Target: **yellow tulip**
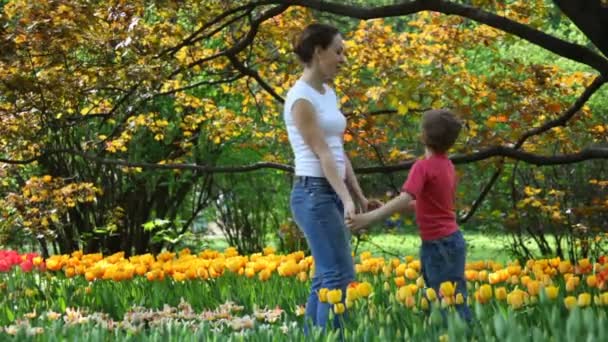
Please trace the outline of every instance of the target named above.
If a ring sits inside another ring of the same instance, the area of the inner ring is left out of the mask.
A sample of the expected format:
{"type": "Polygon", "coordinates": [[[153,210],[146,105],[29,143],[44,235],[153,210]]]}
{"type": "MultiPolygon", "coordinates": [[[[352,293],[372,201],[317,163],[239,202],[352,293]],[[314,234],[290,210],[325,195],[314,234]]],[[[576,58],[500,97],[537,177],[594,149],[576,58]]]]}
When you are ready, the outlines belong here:
{"type": "Polygon", "coordinates": [[[478,279],[478,271],[476,270],[465,270],[465,277],[468,282],[475,281],[478,279]]]}
{"type": "Polygon", "coordinates": [[[385,281],[383,287],[385,291],[389,291],[390,289],[390,285],[389,283],[385,281]]]}
{"type": "Polygon", "coordinates": [[[608,306],[608,292],[605,292],[600,295],[601,296],[603,305],[604,305],[608,306]]]}
{"type": "Polygon", "coordinates": [[[345,307],[343,303],[335,303],[334,306],[334,313],[339,314],[343,314],[345,310],[345,307]]]}
{"type": "Polygon", "coordinates": [[[590,275],[586,277],[586,282],[589,287],[595,287],[597,284],[597,280],[596,275],[590,275]]]}
{"type": "Polygon", "coordinates": [[[420,305],[421,309],[426,310],[429,308],[429,302],[426,298],[422,297],[420,301],[420,305]]]}
{"type": "Polygon", "coordinates": [[[329,290],[327,288],[323,288],[318,291],[319,301],[322,302],[327,302],[327,295],[329,290]]]}
{"type": "Polygon", "coordinates": [[[36,258],[35,256],[32,260],[34,266],[38,266],[41,265],[44,259],[42,257],[38,256],[36,258]]]}
{"type": "Polygon", "coordinates": [[[578,301],[577,303],[579,307],[585,307],[590,305],[591,303],[591,296],[590,294],[585,292],[586,293],[583,293],[579,294],[578,301]]]}
{"type": "Polygon", "coordinates": [[[494,294],[497,300],[503,301],[506,300],[507,296],[507,291],[505,287],[499,287],[495,289],[494,294]]]}
{"type": "Polygon", "coordinates": [[[521,272],[521,266],[517,265],[512,265],[507,267],[507,271],[509,274],[510,275],[519,275],[521,272]]]}
{"type": "Polygon", "coordinates": [[[368,282],[363,282],[358,284],[356,289],[359,296],[362,297],[367,297],[371,294],[373,290],[372,285],[368,282]]]}
{"type": "Polygon", "coordinates": [[[579,283],[579,278],[575,276],[573,276],[569,278],[568,279],[566,282],[566,289],[568,292],[572,292],[575,290],[579,283]]]}
{"type": "Polygon", "coordinates": [[[455,292],[455,287],[453,283],[448,281],[440,284],[440,291],[441,295],[445,297],[449,297],[453,295],[455,292]]]}
{"type": "Polygon", "coordinates": [[[392,274],[393,269],[392,266],[388,265],[386,265],[382,267],[382,271],[385,277],[390,277],[392,274]]]}
{"type": "Polygon", "coordinates": [[[179,272],[175,272],[172,276],[174,280],[179,281],[184,281],[186,279],[186,275],[183,273],[179,272]]]}
{"type": "Polygon", "coordinates": [[[346,300],[349,301],[353,301],[357,300],[359,296],[356,286],[349,286],[346,291],[346,300]]]}
{"type": "Polygon", "coordinates": [[[527,284],[528,293],[532,296],[537,296],[540,290],[540,282],[535,280],[530,280],[527,284]]]}
{"type": "Polygon", "coordinates": [[[581,268],[586,269],[590,268],[591,266],[591,264],[588,258],[583,258],[585,259],[580,259],[578,262],[578,264],[581,268]]]}
{"type": "Polygon", "coordinates": [[[85,279],[90,282],[94,280],[95,278],[95,274],[92,272],[89,271],[85,272],[85,279]]]}
{"type": "Polygon", "coordinates": [[[403,276],[399,276],[399,277],[394,278],[395,284],[398,286],[396,287],[401,287],[405,285],[406,283],[406,281],[404,277],[403,276]]]}
{"type": "Polygon", "coordinates": [[[459,305],[463,304],[464,302],[464,298],[462,294],[463,293],[457,293],[455,299],[455,303],[459,305]]]}
{"type": "MultiPolygon", "coordinates": [[[[261,281],[265,281],[269,279],[271,275],[271,271],[269,269],[265,269],[259,272],[258,276],[261,281]]],[[[213,268],[210,268],[210,270],[213,270],[213,268]]]]}
{"type": "Polygon", "coordinates": [[[441,300],[441,304],[442,308],[445,308],[455,303],[453,297],[443,297],[441,300]]]}
{"type": "Polygon", "coordinates": [[[418,273],[414,269],[410,268],[407,268],[405,272],[405,277],[411,280],[416,279],[418,277],[418,273]]]}
{"type": "Polygon", "coordinates": [[[485,284],[480,287],[479,291],[481,298],[485,301],[487,301],[491,299],[493,294],[492,288],[490,285],[486,284],[485,284]]]}
{"type": "Polygon", "coordinates": [[[405,306],[409,308],[411,308],[415,307],[416,301],[414,296],[407,296],[404,301],[405,306]]]}
{"type": "Polygon", "coordinates": [[[406,268],[407,270],[407,265],[405,264],[401,264],[397,266],[395,270],[395,274],[397,277],[404,276],[405,272],[406,268]]]}
{"type": "Polygon", "coordinates": [[[335,304],[341,302],[342,298],[342,290],[340,289],[336,289],[332,290],[329,290],[327,293],[327,301],[331,304],[335,304]]]}
{"type": "Polygon", "coordinates": [[[490,273],[488,277],[489,283],[493,285],[498,283],[502,281],[502,277],[501,273],[495,272],[497,273],[490,273]]]}
{"type": "Polygon", "coordinates": [[[594,304],[597,306],[602,306],[602,299],[599,295],[595,295],[593,299],[594,299],[594,304]]]}
{"type": "Polygon", "coordinates": [[[430,302],[436,300],[437,296],[435,290],[432,288],[427,288],[426,291],[426,296],[430,302]]]}
{"type": "Polygon", "coordinates": [[[399,301],[405,301],[406,297],[408,297],[412,296],[412,294],[410,289],[408,286],[404,286],[400,288],[399,289],[397,292],[397,297],[399,301]]]}
{"type": "Polygon", "coordinates": [[[570,262],[568,261],[561,261],[558,266],[558,269],[561,274],[564,274],[570,272],[572,267],[570,262]]]}
{"type": "Polygon", "coordinates": [[[577,304],[577,300],[576,297],[572,296],[566,296],[568,297],[564,298],[564,305],[569,309],[575,308],[577,304]]]}
{"type": "Polygon", "coordinates": [[[523,297],[527,294],[522,290],[516,289],[507,295],[507,302],[513,309],[517,309],[523,306],[525,302],[525,297],[523,297]]]}
{"type": "Polygon", "coordinates": [[[552,299],[558,298],[557,297],[559,293],[559,288],[554,286],[548,286],[544,288],[545,293],[547,297],[547,298],[552,299]]]}
{"type": "Polygon", "coordinates": [[[425,284],[423,277],[420,276],[416,281],[416,283],[417,287],[422,288],[426,285],[425,284]]]}

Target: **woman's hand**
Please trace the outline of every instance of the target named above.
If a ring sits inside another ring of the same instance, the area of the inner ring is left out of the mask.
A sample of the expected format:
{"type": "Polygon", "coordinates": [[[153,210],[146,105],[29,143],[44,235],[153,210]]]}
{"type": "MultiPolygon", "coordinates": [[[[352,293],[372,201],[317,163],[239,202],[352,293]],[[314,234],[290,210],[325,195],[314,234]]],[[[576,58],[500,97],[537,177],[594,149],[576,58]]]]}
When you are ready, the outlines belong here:
{"type": "Polygon", "coordinates": [[[363,214],[357,214],[346,218],[345,222],[347,226],[351,231],[356,232],[365,230],[374,220],[373,216],[374,212],[368,212],[363,214]]]}
{"type": "Polygon", "coordinates": [[[350,198],[343,200],[344,212],[344,216],[345,220],[348,219],[356,214],[356,208],[354,202],[351,198],[350,198]]]}
{"type": "Polygon", "coordinates": [[[376,199],[368,200],[367,198],[363,197],[359,199],[359,203],[360,207],[362,210],[362,212],[368,212],[372,210],[376,209],[382,206],[384,203],[376,199]]]}

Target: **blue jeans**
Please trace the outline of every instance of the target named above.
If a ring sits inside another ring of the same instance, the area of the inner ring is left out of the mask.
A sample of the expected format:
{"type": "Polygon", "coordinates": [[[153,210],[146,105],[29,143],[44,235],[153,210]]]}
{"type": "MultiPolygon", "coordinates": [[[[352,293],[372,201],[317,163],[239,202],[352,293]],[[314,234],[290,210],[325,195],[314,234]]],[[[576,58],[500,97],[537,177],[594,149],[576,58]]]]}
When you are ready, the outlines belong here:
{"type": "Polygon", "coordinates": [[[434,289],[438,295],[441,282],[450,281],[456,283],[456,293],[461,293],[464,299],[464,304],[456,305],[456,309],[462,319],[468,322],[471,321],[471,313],[466,301],[467,297],[467,286],[464,272],[465,268],[466,244],[462,234],[459,230],[450,235],[440,239],[427,241],[423,241],[420,251],[422,273],[426,286],[434,289]]]}
{"type": "MultiPolygon", "coordinates": [[[[350,239],[350,234],[344,222],[343,211],[343,204],[329,183],[325,178],[313,177],[296,177],[290,201],[293,216],[296,223],[305,235],[314,260],[315,270],[312,280],[312,288],[306,304],[306,317],[311,320],[314,325],[325,327],[328,320],[331,304],[319,302],[318,292],[321,288],[334,289],[341,289],[344,302],[346,295],[346,288],[355,278],[354,265],[351,252],[350,239]]],[[[340,327],[340,322],[337,315],[334,319],[334,327],[340,327]]]]}

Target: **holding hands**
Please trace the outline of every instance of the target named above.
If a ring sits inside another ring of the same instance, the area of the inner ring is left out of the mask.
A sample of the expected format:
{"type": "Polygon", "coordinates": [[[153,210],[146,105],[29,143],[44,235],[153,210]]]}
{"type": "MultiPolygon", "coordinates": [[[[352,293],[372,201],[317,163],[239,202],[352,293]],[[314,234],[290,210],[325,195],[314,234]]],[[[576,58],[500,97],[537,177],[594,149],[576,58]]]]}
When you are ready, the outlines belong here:
{"type": "Polygon", "coordinates": [[[415,201],[408,193],[401,193],[400,195],[385,204],[378,200],[366,201],[361,201],[368,210],[362,213],[346,215],[345,211],[345,221],[346,225],[351,231],[356,232],[364,231],[369,226],[375,222],[385,219],[398,212],[413,211],[415,207],[415,201]]]}
{"type": "Polygon", "coordinates": [[[364,197],[362,198],[361,198],[359,202],[361,209],[362,212],[367,212],[376,209],[380,207],[384,204],[382,201],[376,199],[368,200],[368,199],[364,197]]]}
{"type": "Polygon", "coordinates": [[[355,232],[362,231],[372,222],[371,215],[374,210],[380,208],[385,204],[382,201],[375,199],[368,200],[368,199],[362,196],[359,200],[360,211],[356,212],[347,212],[345,206],[345,222],[347,226],[351,231],[355,232]]]}

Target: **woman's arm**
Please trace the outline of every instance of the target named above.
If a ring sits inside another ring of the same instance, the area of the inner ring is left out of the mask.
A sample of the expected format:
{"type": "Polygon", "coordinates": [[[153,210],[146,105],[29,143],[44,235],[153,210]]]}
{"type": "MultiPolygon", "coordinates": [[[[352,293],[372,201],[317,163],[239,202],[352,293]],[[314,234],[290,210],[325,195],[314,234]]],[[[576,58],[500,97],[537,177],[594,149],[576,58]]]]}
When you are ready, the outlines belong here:
{"type": "Polygon", "coordinates": [[[348,187],[355,196],[355,200],[364,212],[377,208],[383,205],[381,201],[374,199],[368,200],[361,189],[351,163],[347,155],[344,155],[346,170],[346,182],[348,187]]]}
{"type": "Polygon", "coordinates": [[[357,200],[360,204],[367,200],[362,191],[359,184],[353,169],[350,161],[348,157],[345,152],[344,158],[345,162],[346,174],[346,183],[347,185],[355,196],[355,200],[357,200]]]}
{"type": "Polygon", "coordinates": [[[343,202],[345,218],[355,213],[355,208],[354,203],[345,183],[339,175],[335,160],[327,144],[317,120],[313,106],[308,100],[300,99],[295,101],[291,109],[295,124],[304,141],[311,149],[319,159],[325,177],[343,202]]]}

